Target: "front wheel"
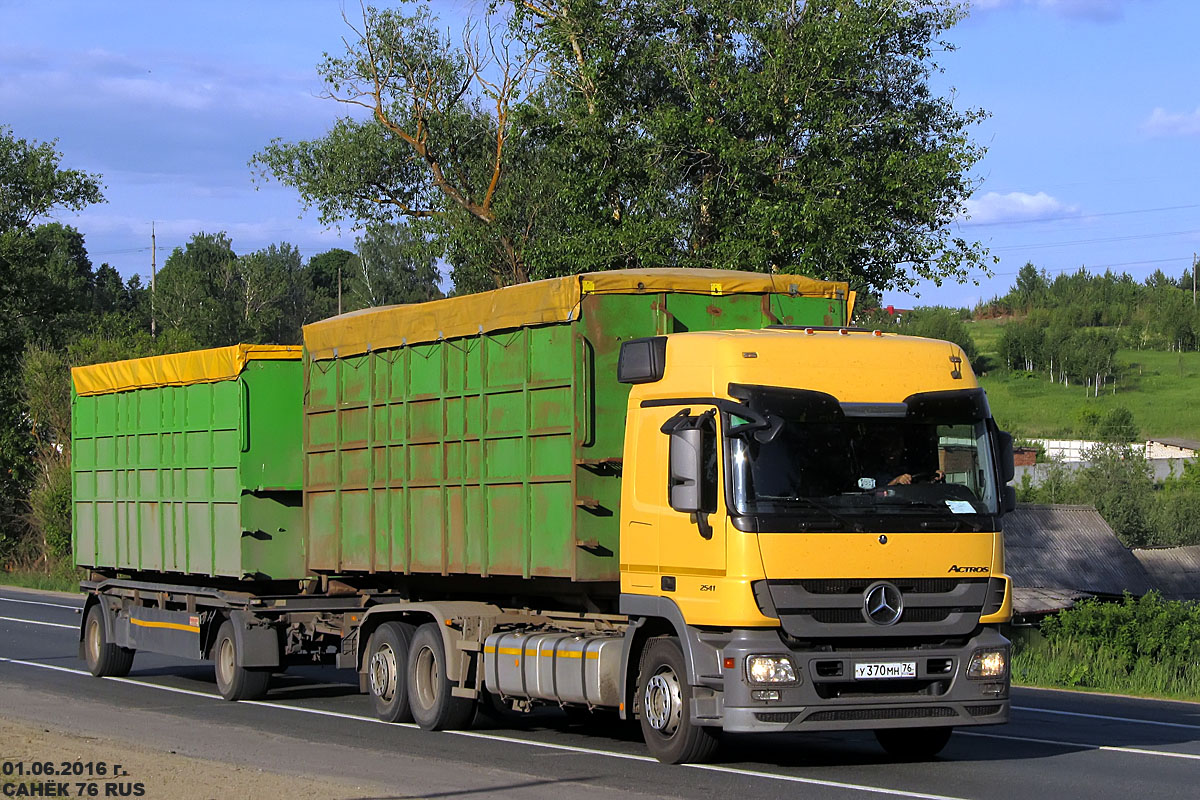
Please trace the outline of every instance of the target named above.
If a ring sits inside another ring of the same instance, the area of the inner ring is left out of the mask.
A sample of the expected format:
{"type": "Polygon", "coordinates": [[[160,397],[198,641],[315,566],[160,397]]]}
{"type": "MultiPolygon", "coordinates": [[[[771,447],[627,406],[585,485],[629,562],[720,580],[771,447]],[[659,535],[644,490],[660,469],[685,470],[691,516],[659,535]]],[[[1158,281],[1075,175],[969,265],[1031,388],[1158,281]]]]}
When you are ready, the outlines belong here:
{"type": "Polygon", "coordinates": [[[124,677],[131,671],[135,650],[119,646],[108,641],[104,617],[105,612],[101,602],[90,607],[84,625],[84,655],[89,670],[95,677],[124,677]]]}
{"type": "Polygon", "coordinates": [[[437,623],[427,623],[417,628],[410,644],[407,669],[408,693],[413,719],[424,730],[452,730],[467,727],[475,711],[475,705],[472,699],[452,696],[453,683],[447,678],[446,655],[441,631],[437,623]]]}
{"type": "Polygon", "coordinates": [[[932,727],[930,728],[901,728],[879,729],[874,732],[878,742],[888,754],[898,759],[909,761],[929,760],[941,752],[948,742],[953,729],[949,727],[932,727]]]}
{"type": "Polygon", "coordinates": [[[638,689],[641,706],[640,723],[644,739],[651,754],[664,763],[698,763],[709,759],[716,753],[718,741],[712,728],[695,725],[690,716],[690,705],[692,690],[686,679],[686,667],[680,645],[674,637],[665,637],[651,640],[643,657],[638,682],[638,689]]]}
{"type": "Polygon", "coordinates": [[[271,676],[270,669],[252,669],[238,665],[239,657],[233,622],[226,619],[220,626],[212,651],[217,688],[223,698],[230,701],[251,700],[261,698],[267,691],[271,676]]]}

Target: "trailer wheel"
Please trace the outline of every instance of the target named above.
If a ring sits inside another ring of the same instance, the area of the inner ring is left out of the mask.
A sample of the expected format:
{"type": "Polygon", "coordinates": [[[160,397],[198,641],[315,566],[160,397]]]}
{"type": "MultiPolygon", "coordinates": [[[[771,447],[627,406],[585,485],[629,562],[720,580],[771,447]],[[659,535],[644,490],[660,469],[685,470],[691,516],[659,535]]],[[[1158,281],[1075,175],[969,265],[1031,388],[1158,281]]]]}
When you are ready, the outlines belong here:
{"type": "Polygon", "coordinates": [[[136,650],[116,645],[108,641],[105,626],[105,610],[100,602],[90,608],[84,623],[84,649],[85,659],[90,672],[97,677],[123,677],[130,672],[136,650]]]}
{"type": "Polygon", "coordinates": [[[453,683],[447,678],[445,649],[441,632],[437,623],[427,623],[417,628],[410,645],[407,669],[408,693],[413,719],[422,729],[429,730],[459,729],[467,726],[475,711],[474,703],[471,699],[452,696],[453,683]]]}
{"type": "Polygon", "coordinates": [[[225,620],[218,630],[217,637],[212,649],[212,658],[214,662],[217,688],[223,698],[230,701],[251,700],[262,697],[267,691],[271,675],[271,669],[255,669],[238,666],[237,642],[232,620],[225,620]]]}
{"type": "Polygon", "coordinates": [[[382,624],[372,633],[368,643],[368,655],[365,667],[377,717],[383,721],[391,723],[413,721],[406,674],[410,645],[416,627],[406,622],[390,621],[382,624]]]}
{"type": "Polygon", "coordinates": [[[927,760],[937,755],[947,744],[952,732],[952,727],[931,727],[929,728],[904,728],[878,729],[874,732],[878,742],[889,755],[905,761],[916,761],[927,760]]]}
{"type": "Polygon", "coordinates": [[[694,763],[706,761],[716,753],[718,741],[712,728],[695,725],[690,717],[691,687],[686,680],[686,667],[680,645],[674,637],[663,637],[650,640],[643,657],[638,682],[638,689],[641,708],[640,723],[644,739],[652,756],[665,763],[694,763]]]}

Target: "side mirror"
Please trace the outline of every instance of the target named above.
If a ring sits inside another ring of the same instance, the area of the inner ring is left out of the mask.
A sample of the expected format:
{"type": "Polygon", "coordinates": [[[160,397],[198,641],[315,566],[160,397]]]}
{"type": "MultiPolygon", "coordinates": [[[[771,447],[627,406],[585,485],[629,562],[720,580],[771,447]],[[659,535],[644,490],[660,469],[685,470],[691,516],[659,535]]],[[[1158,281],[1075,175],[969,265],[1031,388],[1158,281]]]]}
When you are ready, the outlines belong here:
{"type": "Polygon", "coordinates": [[[674,510],[686,513],[693,513],[703,510],[703,498],[702,485],[704,448],[703,443],[704,430],[698,428],[684,428],[675,430],[670,433],[669,468],[669,504],[674,510]]]}
{"type": "Polygon", "coordinates": [[[1001,500],[1003,513],[1010,513],[1016,509],[1017,499],[1015,487],[1010,486],[1005,486],[1002,490],[1001,500]]]}

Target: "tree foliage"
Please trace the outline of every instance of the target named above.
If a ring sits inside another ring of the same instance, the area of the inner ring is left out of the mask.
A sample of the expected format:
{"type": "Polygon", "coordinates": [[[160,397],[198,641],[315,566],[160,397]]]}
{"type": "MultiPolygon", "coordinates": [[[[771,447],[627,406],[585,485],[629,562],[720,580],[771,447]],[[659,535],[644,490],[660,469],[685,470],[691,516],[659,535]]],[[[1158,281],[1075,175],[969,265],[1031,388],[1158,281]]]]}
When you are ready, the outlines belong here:
{"type": "Polygon", "coordinates": [[[74,169],[67,169],[60,166],[62,156],[55,148],[55,142],[40,143],[16,137],[8,126],[0,126],[0,235],[31,228],[37,220],[60,208],[76,211],[104,200],[99,176],[74,169]]]}
{"type": "Polygon", "coordinates": [[[791,272],[849,280],[859,289],[909,289],[918,279],[961,280],[985,262],[981,246],[950,235],[973,187],[966,174],[982,153],[967,134],[982,112],[959,110],[931,89],[935,52],[953,48],[941,38],[963,13],[955,2],[904,0],[702,0],[682,7],[666,0],[620,2],[513,1],[507,24],[469,25],[461,45],[450,40],[422,7],[413,13],[365,8],[343,55],[328,56],[319,68],[333,99],[369,110],[371,119],[344,118],[321,139],[291,143],[275,140],[254,158],[260,172],[291,186],[329,222],[380,223],[406,217],[430,220],[428,235],[439,241],[460,291],[573,272],[635,266],[696,266],[791,272]]]}

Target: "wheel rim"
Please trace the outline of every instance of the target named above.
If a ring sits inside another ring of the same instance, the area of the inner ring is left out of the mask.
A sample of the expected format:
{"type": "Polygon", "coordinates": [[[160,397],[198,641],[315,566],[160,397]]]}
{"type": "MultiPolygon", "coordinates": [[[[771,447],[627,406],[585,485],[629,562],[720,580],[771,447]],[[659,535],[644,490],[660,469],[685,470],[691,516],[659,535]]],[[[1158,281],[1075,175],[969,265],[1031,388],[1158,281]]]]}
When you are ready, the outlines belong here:
{"type": "Polygon", "coordinates": [[[94,614],[88,622],[86,633],[86,644],[88,660],[93,666],[100,661],[101,642],[100,619],[94,614]]]}
{"type": "Polygon", "coordinates": [[[667,737],[671,736],[678,730],[682,717],[682,689],[676,674],[668,667],[664,667],[651,677],[646,686],[643,701],[644,711],[647,721],[652,729],[667,737]]]}
{"type": "Polygon", "coordinates": [[[395,652],[389,644],[383,643],[371,657],[369,676],[372,694],[386,702],[390,702],[395,695],[397,684],[397,662],[395,652]]]}
{"type": "Polygon", "coordinates": [[[224,687],[231,685],[235,664],[235,653],[232,638],[226,638],[221,640],[218,646],[218,652],[216,662],[217,675],[219,684],[224,687]]]}
{"type": "Polygon", "coordinates": [[[418,651],[414,664],[415,670],[414,678],[416,698],[423,708],[433,708],[438,698],[438,684],[440,677],[439,665],[431,647],[425,646],[418,651]]]}

